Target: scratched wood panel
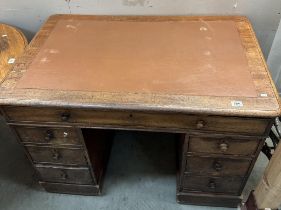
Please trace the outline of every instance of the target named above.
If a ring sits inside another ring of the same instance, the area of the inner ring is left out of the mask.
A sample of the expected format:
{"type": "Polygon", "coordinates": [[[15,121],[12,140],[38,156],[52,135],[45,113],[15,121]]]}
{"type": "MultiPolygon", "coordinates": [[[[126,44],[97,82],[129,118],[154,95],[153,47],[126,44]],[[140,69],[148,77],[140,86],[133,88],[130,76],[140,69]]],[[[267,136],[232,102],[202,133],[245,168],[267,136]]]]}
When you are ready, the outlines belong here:
{"type": "Polygon", "coordinates": [[[57,15],[49,17],[49,19],[35,37],[22,57],[18,59],[13,69],[1,86],[0,104],[13,105],[32,105],[37,106],[44,105],[61,106],[78,107],[120,109],[176,111],[178,112],[218,114],[222,115],[245,116],[275,117],[280,114],[280,111],[277,92],[271,78],[256,38],[251,25],[247,18],[236,16],[229,16],[197,17],[193,16],[189,17],[185,16],[154,17],[144,16],[95,16],[63,15],[57,15]],[[73,18],[82,20],[97,19],[95,20],[142,21],[158,21],[209,20],[231,20],[235,21],[237,27],[241,38],[242,44],[246,51],[246,55],[253,81],[256,89],[258,93],[258,97],[226,97],[204,96],[172,95],[164,94],[124,93],[73,91],[42,90],[32,89],[16,89],[15,87],[18,81],[22,76],[42,45],[48,37],[58,20],[63,19],[73,19],[73,18]],[[231,101],[243,101],[243,107],[233,107],[231,101]]]}

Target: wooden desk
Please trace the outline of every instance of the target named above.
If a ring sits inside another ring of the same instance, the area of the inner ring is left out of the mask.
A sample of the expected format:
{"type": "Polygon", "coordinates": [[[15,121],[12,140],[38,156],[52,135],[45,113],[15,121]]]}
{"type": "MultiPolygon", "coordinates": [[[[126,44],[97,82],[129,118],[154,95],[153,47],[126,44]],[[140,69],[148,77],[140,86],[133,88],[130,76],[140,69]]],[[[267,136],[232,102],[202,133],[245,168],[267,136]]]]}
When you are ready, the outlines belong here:
{"type": "Polygon", "coordinates": [[[110,148],[111,131],[115,129],[130,130],[159,131],[179,133],[178,146],[179,166],[177,176],[177,200],[181,203],[222,206],[236,206],[240,201],[240,196],[258,155],[271,127],[274,118],[280,114],[276,91],[250,23],[245,17],[123,17],[101,16],[56,15],[49,18],[33,40],[23,56],[18,60],[9,75],[1,85],[0,105],[7,122],[15,131],[39,177],[40,183],[48,192],[93,195],[100,195],[103,176],[110,148]]]}

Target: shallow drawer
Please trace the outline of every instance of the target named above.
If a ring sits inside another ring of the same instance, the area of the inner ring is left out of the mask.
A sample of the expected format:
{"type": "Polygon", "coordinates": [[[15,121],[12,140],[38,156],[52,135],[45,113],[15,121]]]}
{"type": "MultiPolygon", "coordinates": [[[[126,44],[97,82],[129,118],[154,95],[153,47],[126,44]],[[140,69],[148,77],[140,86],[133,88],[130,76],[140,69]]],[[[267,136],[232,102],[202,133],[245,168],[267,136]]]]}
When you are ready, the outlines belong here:
{"type": "Polygon", "coordinates": [[[233,139],[228,137],[220,138],[199,137],[191,136],[189,140],[188,141],[188,151],[190,152],[201,153],[224,154],[235,155],[240,155],[249,156],[254,155],[260,143],[262,143],[262,140],[254,139],[233,139]]]}
{"type": "Polygon", "coordinates": [[[114,127],[141,128],[159,129],[168,130],[179,130],[183,131],[190,130],[215,131],[222,132],[242,133],[258,135],[263,135],[270,122],[270,119],[244,118],[211,116],[203,116],[191,115],[176,113],[141,112],[115,111],[109,111],[81,109],[74,109],[70,110],[55,108],[54,109],[33,107],[19,107],[7,106],[3,108],[6,114],[8,122],[38,122],[61,123],[73,123],[87,125],[105,126],[114,127]]]}
{"type": "Polygon", "coordinates": [[[205,192],[222,193],[235,194],[239,195],[240,194],[240,190],[243,180],[243,178],[237,177],[211,177],[191,176],[185,175],[183,178],[183,185],[184,191],[192,191],[205,192]]]}
{"type": "Polygon", "coordinates": [[[39,182],[41,186],[43,186],[44,187],[46,191],[56,193],[76,194],[81,195],[100,195],[101,192],[99,186],[97,185],[85,185],[69,184],[61,183],[43,182],[39,182]]]}
{"type": "Polygon", "coordinates": [[[69,128],[65,128],[43,127],[30,127],[14,126],[15,129],[20,139],[23,143],[29,143],[44,144],[65,145],[81,145],[78,135],[75,129],[69,128]]]}
{"type": "Polygon", "coordinates": [[[26,146],[26,148],[30,155],[34,163],[51,163],[55,164],[76,165],[87,165],[86,157],[85,156],[85,152],[83,149],[65,148],[50,147],[44,146],[26,146]]]}
{"type": "Polygon", "coordinates": [[[40,178],[40,180],[50,182],[68,183],[75,184],[92,184],[93,182],[92,175],[91,177],[90,171],[88,168],[74,167],[65,167],[45,166],[36,166],[36,170],[38,171],[40,178]]]}
{"type": "Polygon", "coordinates": [[[242,159],[218,158],[204,157],[188,156],[187,155],[186,167],[185,172],[203,175],[208,174],[215,176],[221,176],[225,175],[234,176],[245,176],[250,166],[252,160],[242,159]]]}

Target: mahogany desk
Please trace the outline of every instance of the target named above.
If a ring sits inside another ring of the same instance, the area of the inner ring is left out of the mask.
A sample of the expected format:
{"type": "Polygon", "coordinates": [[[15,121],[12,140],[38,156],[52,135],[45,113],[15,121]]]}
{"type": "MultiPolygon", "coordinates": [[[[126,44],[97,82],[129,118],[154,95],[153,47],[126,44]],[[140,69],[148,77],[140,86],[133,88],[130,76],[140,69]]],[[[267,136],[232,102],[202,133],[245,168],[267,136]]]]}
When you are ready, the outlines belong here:
{"type": "Polygon", "coordinates": [[[2,111],[8,124],[13,128],[25,150],[37,173],[41,184],[47,191],[61,193],[92,195],[100,195],[103,176],[110,148],[111,131],[115,129],[173,132],[179,134],[178,145],[177,200],[181,203],[222,206],[236,206],[240,201],[240,196],[274,119],[280,112],[276,91],[250,23],[245,17],[122,17],[100,16],[56,15],[49,18],[35,37],[22,57],[18,59],[13,69],[1,85],[0,102],[2,111]]]}

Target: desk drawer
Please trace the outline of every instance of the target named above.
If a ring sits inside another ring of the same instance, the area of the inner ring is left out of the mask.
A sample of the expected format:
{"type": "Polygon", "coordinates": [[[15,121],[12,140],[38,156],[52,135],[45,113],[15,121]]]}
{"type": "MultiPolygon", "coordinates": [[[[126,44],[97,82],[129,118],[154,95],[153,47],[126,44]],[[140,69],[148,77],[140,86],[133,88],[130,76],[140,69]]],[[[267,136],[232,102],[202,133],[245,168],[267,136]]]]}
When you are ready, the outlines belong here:
{"type": "Polygon", "coordinates": [[[71,184],[61,183],[43,182],[39,182],[41,186],[43,186],[44,187],[46,191],[56,193],[77,194],[78,195],[100,195],[101,191],[99,185],[83,185],[71,184]]]}
{"type": "Polygon", "coordinates": [[[245,176],[250,166],[252,160],[242,159],[218,158],[206,157],[187,156],[187,159],[185,172],[188,173],[192,173],[196,174],[203,175],[209,174],[213,176],[226,176],[224,175],[233,176],[245,176]]]}
{"type": "Polygon", "coordinates": [[[233,194],[238,195],[240,194],[240,190],[243,180],[243,178],[239,177],[211,177],[191,176],[185,175],[183,179],[183,187],[184,191],[188,191],[207,192],[218,193],[233,194]]]}
{"type": "Polygon", "coordinates": [[[26,146],[26,148],[32,159],[34,163],[51,163],[55,164],[76,165],[87,165],[86,157],[85,156],[85,152],[83,149],[69,148],[48,147],[46,147],[48,146],[26,146]]]}
{"type": "Polygon", "coordinates": [[[65,167],[45,166],[36,166],[36,169],[39,174],[41,181],[54,182],[64,183],[77,184],[92,184],[93,180],[89,169],[85,167],[65,167]]]}
{"type": "Polygon", "coordinates": [[[232,155],[237,155],[250,156],[254,155],[260,143],[262,143],[262,140],[256,139],[233,139],[229,137],[218,138],[206,137],[201,137],[191,136],[189,140],[188,141],[188,152],[201,153],[221,154],[232,155]]]}
{"type": "Polygon", "coordinates": [[[70,110],[55,108],[54,109],[34,107],[17,107],[7,106],[3,108],[9,122],[35,122],[58,123],[62,123],[66,124],[70,123],[99,126],[138,128],[143,129],[148,128],[152,129],[175,130],[179,130],[184,131],[189,130],[212,131],[238,133],[243,133],[257,135],[263,135],[270,124],[271,120],[269,119],[245,118],[210,116],[202,116],[173,113],[145,112],[109,111],[81,109],[74,109],[70,110]]]}
{"type": "Polygon", "coordinates": [[[66,128],[44,127],[32,127],[14,126],[15,129],[22,142],[25,143],[47,144],[58,145],[77,145],[81,146],[82,145],[80,141],[77,133],[75,129],[70,128],[66,128]]]}

